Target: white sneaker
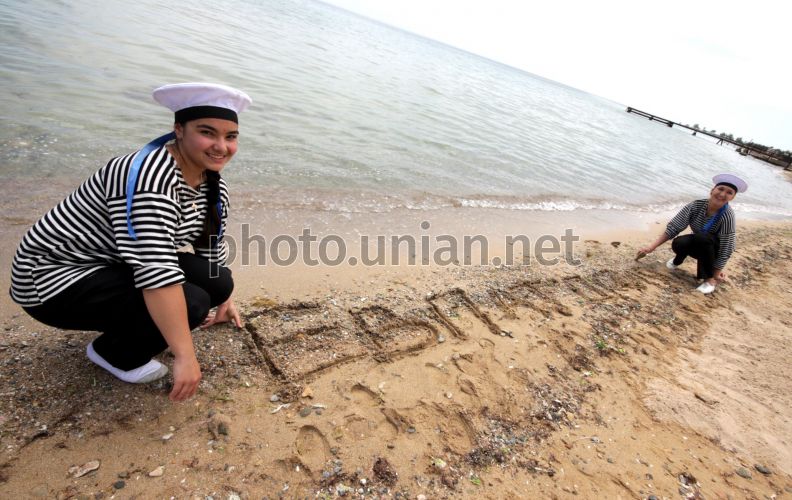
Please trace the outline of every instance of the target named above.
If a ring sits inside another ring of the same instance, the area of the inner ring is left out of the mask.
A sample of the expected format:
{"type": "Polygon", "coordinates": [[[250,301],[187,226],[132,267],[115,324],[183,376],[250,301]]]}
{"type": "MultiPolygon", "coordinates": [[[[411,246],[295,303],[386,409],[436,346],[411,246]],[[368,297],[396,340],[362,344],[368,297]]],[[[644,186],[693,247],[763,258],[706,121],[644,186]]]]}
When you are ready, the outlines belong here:
{"type": "Polygon", "coordinates": [[[704,294],[711,294],[716,289],[715,285],[711,284],[710,283],[705,281],[698,287],[697,286],[697,290],[704,294]]]}
{"type": "Polygon", "coordinates": [[[127,371],[121,370],[113,366],[95,351],[93,347],[93,341],[86,348],[87,355],[90,360],[124,382],[131,383],[149,383],[164,377],[168,372],[168,367],[153,359],[147,363],[137,368],[127,371]]]}
{"type": "Polygon", "coordinates": [[[679,266],[674,264],[674,258],[672,258],[666,263],[666,267],[671,270],[676,270],[679,266]]]}

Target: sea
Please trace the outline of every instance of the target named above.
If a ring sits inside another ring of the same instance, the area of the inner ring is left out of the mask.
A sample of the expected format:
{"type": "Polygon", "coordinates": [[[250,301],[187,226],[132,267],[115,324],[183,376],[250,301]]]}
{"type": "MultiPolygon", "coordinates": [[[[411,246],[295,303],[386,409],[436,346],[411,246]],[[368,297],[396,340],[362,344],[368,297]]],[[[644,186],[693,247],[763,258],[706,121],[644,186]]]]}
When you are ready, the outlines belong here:
{"type": "MultiPolygon", "coordinates": [[[[782,169],[738,154],[733,147],[625,112],[628,105],[644,110],[644,102],[619,103],[386,25],[320,2],[309,0],[195,0],[187,2],[100,0],[1,0],[0,7],[0,169],[3,197],[19,201],[58,196],[55,191],[76,185],[115,156],[134,151],[172,128],[172,114],[152,101],[151,90],[163,84],[190,81],[220,82],[242,89],[253,98],[253,106],[240,117],[240,151],[223,173],[236,196],[265,210],[295,209],[339,213],[386,213],[399,210],[498,209],[520,212],[564,211],[667,212],[708,194],[713,174],[730,171],[747,179],[751,188],[732,203],[741,217],[780,219],[792,217],[792,186],[782,169]]],[[[645,110],[663,116],[663,109],[645,110]]]]}

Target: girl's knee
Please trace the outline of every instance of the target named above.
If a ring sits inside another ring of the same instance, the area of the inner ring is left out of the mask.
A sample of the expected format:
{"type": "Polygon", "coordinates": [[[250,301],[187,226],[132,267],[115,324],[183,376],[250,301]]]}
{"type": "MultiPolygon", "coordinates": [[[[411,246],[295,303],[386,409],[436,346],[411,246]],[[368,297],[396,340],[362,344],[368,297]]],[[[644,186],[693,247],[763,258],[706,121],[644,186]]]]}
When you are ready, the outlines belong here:
{"type": "Polygon", "coordinates": [[[697,233],[693,235],[693,240],[697,247],[714,247],[715,243],[714,239],[711,234],[705,233],[697,233]]]}
{"type": "Polygon", "coordinates": [[[211,303],[212,307],[216,306],[228,300],[231,296],[234,288],[234,284],[231,272],[227,267],[218,267],[219,272],[217,278],[212,279],[212,286],[210,291],[211,297],[211,303]]]}
{"type": "Polygon", "coordinates": [[[208,315],[211,305],[209,294],[201,288],[189,283],[184,283],[184,289],[187,308],[188,320],[190,329],[194,329],[200,325],[208,315]]]}

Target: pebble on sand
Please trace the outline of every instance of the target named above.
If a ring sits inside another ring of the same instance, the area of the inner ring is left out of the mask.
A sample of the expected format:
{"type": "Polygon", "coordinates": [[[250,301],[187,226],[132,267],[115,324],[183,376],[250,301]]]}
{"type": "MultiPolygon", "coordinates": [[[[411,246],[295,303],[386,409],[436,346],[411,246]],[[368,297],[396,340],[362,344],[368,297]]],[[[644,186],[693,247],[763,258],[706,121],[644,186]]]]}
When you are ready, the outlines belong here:
{"type": "Polygon", "coordinates": [[[736,474],[746,479],[752,479],[752,477],[750,473],[747,468],[742,467],[740,467],[735,470],[736,474]]]}
{"type": "Polygon", "coordinates": [[[80,466],[74,466],[69,469],[69,473],[75,478],[82,477],[89,473],[99,469],[100,465],[100,460],[92,460],[80,466]]]}
{"type": "Polygon", "coordinates": [[[148,473],[149,478],[150,477],[159,477],[163,476],[164,472],[164,466],[159,466],[153,470],[148,473]]]}
{"type": "Polygon", "coordinates": [[[227,416],[216,412],[210,419],[208,423],[208,429],[215,440],[218,439],[222,436],[229,436],[231,424],[231,419],[227,416]]]}
{"type": "Polygon", "coordinates": [[[765,475],[769,475],[773,473],[772,472],[771,470],[765,466],[760,464],[755,464],[754,467],[757,471],[765,475]]]}

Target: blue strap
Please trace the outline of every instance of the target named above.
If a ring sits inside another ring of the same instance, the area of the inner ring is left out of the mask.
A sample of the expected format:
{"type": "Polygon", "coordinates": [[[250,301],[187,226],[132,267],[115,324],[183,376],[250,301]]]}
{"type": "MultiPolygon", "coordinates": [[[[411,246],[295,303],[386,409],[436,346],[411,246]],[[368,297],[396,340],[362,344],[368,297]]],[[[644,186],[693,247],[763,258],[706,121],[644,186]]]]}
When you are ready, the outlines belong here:
{"type": "Polygon", "coordinates": [[[160,147],[169,141],[175,138],[175,133],[171,132],[153,140],[144,146],[136,155],[130,167],[127,181],[126,192],[126,214],[128,233],[133,240],[138,240],[131,222],[131,211],[134,192],[137,181],[143,161],[151,152],[160,147]]]}
{"type": "Polygon", "coordinates": [[[703,228],[701,232],[707,233],[714,225],[718,221],[722,214],[728,207],[728,202],[724,206],[719,209],[717,213],[712,216],[707,222],[703,228]]]}

